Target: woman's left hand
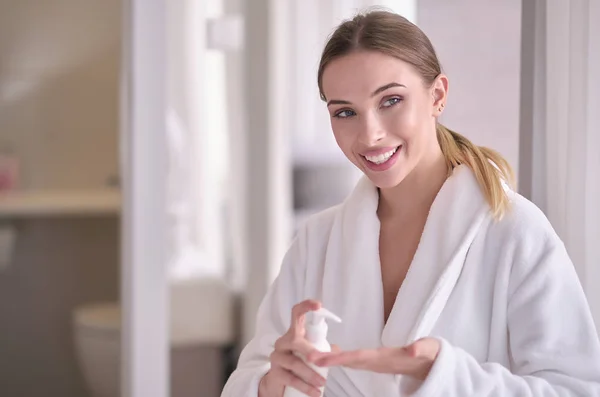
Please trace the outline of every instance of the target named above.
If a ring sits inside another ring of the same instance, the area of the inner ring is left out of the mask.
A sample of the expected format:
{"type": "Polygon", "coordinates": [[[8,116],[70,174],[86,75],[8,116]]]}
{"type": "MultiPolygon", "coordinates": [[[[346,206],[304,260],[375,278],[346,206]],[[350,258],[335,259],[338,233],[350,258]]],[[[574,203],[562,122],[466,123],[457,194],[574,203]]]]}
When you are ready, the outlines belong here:
{"type": "Polygon", "coordinates": [[[392,348],[386,347],[375,349],[367,349],[351,351],[340,351],[336,349],[330,353],[316,352],[311,353],[307,358],[308,361],[320,366],[326,367],[335,366],[342,366],[355,369],[366,370],[379,373],[408,375],[418,379],[423,380],[427,377],[436,359],[441,347],[439,340],[432,338],[424,338],[416,341],[410,345],[398,348],[392,348]]]}

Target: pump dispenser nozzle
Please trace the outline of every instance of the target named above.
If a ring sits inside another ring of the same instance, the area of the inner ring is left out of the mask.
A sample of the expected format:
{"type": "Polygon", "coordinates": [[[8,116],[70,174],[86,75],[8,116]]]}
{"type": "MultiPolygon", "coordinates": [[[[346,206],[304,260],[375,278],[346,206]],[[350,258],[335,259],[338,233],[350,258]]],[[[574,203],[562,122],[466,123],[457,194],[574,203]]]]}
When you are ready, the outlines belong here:
{"type": "Polygon", "coordinates": [[[342,321],[339,317],[324,308],[319,309],[308,313],[305,327],[306,331],[306,339],[312,343],[317,343],[321,340],[326,339],[328,330],[326,319],[341,323],[342,321]]]}

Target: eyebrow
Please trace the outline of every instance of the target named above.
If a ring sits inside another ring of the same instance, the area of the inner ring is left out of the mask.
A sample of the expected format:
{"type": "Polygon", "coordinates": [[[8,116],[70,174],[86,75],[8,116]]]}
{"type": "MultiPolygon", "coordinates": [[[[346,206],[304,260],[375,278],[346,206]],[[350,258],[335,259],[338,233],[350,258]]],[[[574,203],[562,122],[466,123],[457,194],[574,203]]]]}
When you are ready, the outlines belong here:
{"type": "MultiPolygon", "coordinates": [[[[380,87],[375,90],[371,95],[371,97],[375,96],[384,91],[394,87],[401,87],[408,88],[404,85],[399,83],[393,82],[388,84],[387,84],[380,87]]],[[[351,104],[351,102],[344,100],[333,99],[327,102],[327,106],[334,105],[347,105],[351,104]]]]}

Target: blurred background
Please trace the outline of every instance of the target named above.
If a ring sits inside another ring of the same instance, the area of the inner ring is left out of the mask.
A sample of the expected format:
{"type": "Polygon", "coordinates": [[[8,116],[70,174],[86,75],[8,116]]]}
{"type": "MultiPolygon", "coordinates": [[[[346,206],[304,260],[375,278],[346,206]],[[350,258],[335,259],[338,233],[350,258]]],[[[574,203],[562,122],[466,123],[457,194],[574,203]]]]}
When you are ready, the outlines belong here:
{"type": "Polygon", "coordinates": [[[600,211],[597,207],[600,184],[599,134],[600,80],[591,71],[600,69],[600,30],[591,21],[600,17],[600,4],[594,1],[478,0],[276,0],[0,0],[0,395],[8,397],[157,397],[218,396],[241,348],[254,333],[254,315],[298,226],[311,214],[343,201],[360,175],[338,150],[332,135],[325,106],[320,101],[315,77],[319,55],[328,35],[338,23],[366,6],[382,5],[411,19],[431,38],[450,82],[449,102],[441,122],[479,144],[496,149],[508,159],[518,174],[519,191],[543,209],[567,245],[598,321],[600,317],[600,211]],[[139,210],[147,202],[163,204],[164,213],[139,210]],[[159,244],[150,247],[144,238],[155,225],[159,244]],[[133,161],[148,147],[160,155],[133,161]],[[145,262],[137,252],[161,252],[145,262]],[[144,93],[164,93],[160,100],[144,93]],[[158,88],[145,92],[143,82],[158,88]],[[143,382],[151,393],[135,387],[143,382]]]}

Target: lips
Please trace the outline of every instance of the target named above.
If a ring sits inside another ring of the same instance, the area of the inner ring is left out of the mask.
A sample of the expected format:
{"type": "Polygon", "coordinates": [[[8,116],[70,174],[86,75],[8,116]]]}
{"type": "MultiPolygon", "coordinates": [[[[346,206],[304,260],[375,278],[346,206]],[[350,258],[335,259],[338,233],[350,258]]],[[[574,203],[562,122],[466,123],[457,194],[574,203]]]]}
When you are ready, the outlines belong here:
{"type": "Polygon", "coordinates": [[[385,152],[375,155],[365,155],[364,157],[369,161],[376,164],[382,164],[389,160],[392,157],[399,147],[395,147],[395,148],[388,150],[385,152]]]}
{"type": "Polygon", "coordinates": [[[402,149],[402,145],[399,146],[383,148],[363,153],[361,157],[367,168],[373,171],[384,171],[392,167],[395,163],[402,149]]]}

